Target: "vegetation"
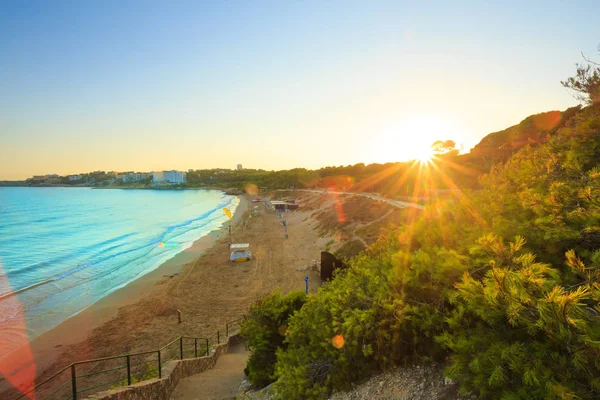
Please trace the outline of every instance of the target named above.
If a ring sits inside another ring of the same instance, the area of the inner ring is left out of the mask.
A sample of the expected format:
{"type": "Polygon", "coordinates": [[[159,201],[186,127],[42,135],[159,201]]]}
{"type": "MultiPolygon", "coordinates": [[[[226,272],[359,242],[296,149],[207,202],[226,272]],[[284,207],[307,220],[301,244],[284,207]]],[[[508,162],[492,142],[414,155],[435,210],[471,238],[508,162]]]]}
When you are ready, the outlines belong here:
{"type": "Polygon", "coordinates": [[[442,325],[442,315],[435,310],[443,306],[444,290],[452,288],[451,275],[458,279],[463,268],[461,261],[462,257],[455,253],[442,250],[431,253],[420,251],[411,254],[403,250],[398,231],[390,231],[364,253],[351,260],[350,268],[339,273],[331,282],[324,285],[316,295],[310,296],[302,309],[291,318],[286,338],[288,349],[278,351],[276,371],[278,378],[276,388],[281,398],[292,399],[309,398],[322,398],[333,389],[345,389],[353,382],[369,376],[373,368],[388,366],[395,363],[426,359],[438,359],[442,354],[441,348],[434,340],[434,336],[442,325]],[[343,338],[343,346],[334,345],[333,341],[343,338]],[[421,291],[422,295],[412,296],[421,291]]]}
{"type": "MultiPolygon", "coordinates": [[[[380,370],[396,364],[442,361],[447,365],[446,374],[458,382],[463,390],[484,399],[600,399],[600,174],[600,104],[596,99],[598,69],[591,67],[568,81],[584,94],[588,106],[550,115],[556,122],[542,125],[548,116],[534,117],[516,129],[527,133],[532,126],[542,127],[534,139],[511,151],[478,180],[477,191],[455,190],[452,198],[440,198],[429,203],[423,213],[405,213],[403,227],[387,230],[374,244],[349,261],[349,267],[308,297],[303,307],[290,317],[285,339],[276,352],[275,387],[280,399],[323,399],[334,390],[342,390],[380,370]]],[[[435,165],[421,170],[420,179],[434,181],[439,171],[435,165]]],[[[515,129],[498,139],[514,143],[515,129]]],[[[445,142],[439,142],[439,153],[448,153],[445,142]]],[[[456,156],[451,154],[435,162],[442,164],[456,156]]]]}
{"type": "Polygon", "coordinates": [[[559,269],[537,261],[534,254],[522,251],[526,241],[520,236],[507,247],[496,237],[492,235],[481,239],[480,243],[493,260],[481,280],[467,274],[457,286],[457,290],[450,298],[454,308],[447,320],[447,330],[437,338],[443,346],[451,350],[451,362],[447,372],[449,376],[459,381],[463,387],[485,398],[511,399],[586,398],[597,398],[600,393],[600,325],[598,318],[600,295],[600,275],[598,271],[600,252],[595,252],[591,258],[593,265],[588,267],[571,250],[567,254],[567,264],[582,282],[567,287],[559,269]]]}
{"type": "MultiPolygon", "coordinates": [[[[577,64],[576,75],[562,82],[563,86],[573,90],[577,99],[588,104],[600,102],[600,64],[591,60],[590,58],[584,56],[585,63],[577,64]]],[[[597,50],[600,52],[600,45],[597,50]]]]}
{"type": "Polygon", "coordinates": [[[287,347],[284,342],[285,334],[289,318],[302,307],[306,298],[305,293],[300,291],[292,292],[283,297],[278,290],[260,300],[252,306],[247,317],[244,321],[241,328],[241,334],[247,341],[247,345],[252,353],[247,363],[246,374],[251,383],[260,387],[265,386],[274,381],[274,368],[276,360],[276,350],[287,347]]]}

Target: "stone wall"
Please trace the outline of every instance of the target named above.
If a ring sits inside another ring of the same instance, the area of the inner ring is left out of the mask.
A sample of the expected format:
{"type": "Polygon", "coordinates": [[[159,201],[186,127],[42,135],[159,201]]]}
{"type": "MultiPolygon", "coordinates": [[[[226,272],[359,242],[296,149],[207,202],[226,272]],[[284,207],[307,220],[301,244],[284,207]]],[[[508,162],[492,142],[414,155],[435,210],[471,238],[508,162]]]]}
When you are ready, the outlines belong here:
{"type": "Polygon", "coordinates": [[[242,342],[240,335],[234,335],[229,337],[227,343],[216,346],[212,354],[204,357],[180,360],[174,360],[168,363],[163,367],[161,379],[152,379],[134,384],[130,386],[122,387],[98,393],[86,398],[97,400],[140,400],[145,399],[168,400],[177,385],[181,379],[203,372],[214,367],[220,355],[227,352],[229,347],[242,342]]]}

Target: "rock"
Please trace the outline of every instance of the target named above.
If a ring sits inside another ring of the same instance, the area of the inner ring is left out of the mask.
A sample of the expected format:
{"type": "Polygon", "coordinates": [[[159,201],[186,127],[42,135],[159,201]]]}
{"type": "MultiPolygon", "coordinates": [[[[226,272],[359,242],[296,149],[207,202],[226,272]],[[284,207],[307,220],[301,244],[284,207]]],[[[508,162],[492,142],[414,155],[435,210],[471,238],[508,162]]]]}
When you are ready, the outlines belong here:
{"type": "Polygon", "coordinates": [[[246,379],[244,379],[240,385],[239,390],[239,392],[243,392],[241,393],[248,391],[251,387],[252,386],[250,382],[246,379]]]}
{"type": "Polygon", "coordinates": [[[356,385],[352,384],[349,392],[335,392],[329,400],[369,400],[373,399],[418,400],[467,400],[471,397],[461,397],[458,393],[458,386],[450,380],[445,380],[443,376],[443,365],[417,365],[409,367],[398,367],[375,376],[369,380],[356,385]]]}
{"type": "Polygon", "coordinates": [[[236,397],[236,399],[253,400],[270,400],[274,398],[274,389],[272,384],[262,389],[258,390],[254,390],[250,387],[242,391],[243,384],[244,386],[245,379],[240,388],[239,393],[236,397]]]}

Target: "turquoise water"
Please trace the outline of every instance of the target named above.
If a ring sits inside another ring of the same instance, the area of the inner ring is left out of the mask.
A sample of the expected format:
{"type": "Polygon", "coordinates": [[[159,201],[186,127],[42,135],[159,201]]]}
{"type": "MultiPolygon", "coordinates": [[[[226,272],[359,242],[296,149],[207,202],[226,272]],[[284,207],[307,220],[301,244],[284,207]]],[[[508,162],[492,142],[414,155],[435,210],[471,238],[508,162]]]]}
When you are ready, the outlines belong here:
{"type": "Polygon", "coordinates": [[[227,220],[221,208],[228,207],[233,211],[239,202],[237,197],[226,195],[219,191],[183,190],[97,190],[89,188],[52,188],[0,187],[0,331],[15,329],[24,318],[28,337],[32,338],[52,328],[112,292],[153,269],[187,248],[197,239],[220,227],[227,220]],[[1,297],[15,291],[16,295],[1,297]]]}

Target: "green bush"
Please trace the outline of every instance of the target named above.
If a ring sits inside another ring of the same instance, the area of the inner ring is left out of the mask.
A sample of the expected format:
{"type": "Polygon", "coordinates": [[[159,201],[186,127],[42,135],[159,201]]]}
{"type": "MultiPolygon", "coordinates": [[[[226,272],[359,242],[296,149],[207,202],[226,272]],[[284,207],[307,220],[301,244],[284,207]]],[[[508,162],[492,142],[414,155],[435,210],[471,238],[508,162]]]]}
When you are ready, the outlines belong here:
{"type": "Polygon", "coordinates": [[[519,237],[507,247],[494,235],[481,238],[480,242],[492,260],[484,278],[479,280],[466,273],[452,297],[454,309],[448,319],[448,330],[437,340],[451,351],[451,363],[447,370],[448,375],[459,382],[464,390],[479,394],[482,399],[583,399],[600,397],[600,320],[598,316],[600,309],[600,251],[593,254],[594,265],[588,269],[573,251],[567,253],[567,264],[579,278],[580,284],[568,288],[564,287],[559,270],[547,264],[538,262],[533,254],[522,251],[526,241],[519,237]]]}
{"type": "Polygon", "coordinates": [[[323,285],[316,295],[310,297],[302,309],[291,318],[286,339],[287,349],[278,351],[276,371],[277,376],[276,391],[282,399],[324,399],[333,389],[347,389],[351,383],[369,377],[373,371],[400,362],[443,358],[444,351],[433,339],[442,332],[445,306],[445,292],[452,289],[452,283],[461,278],[464,267],[464,258],[450,251],[434,249],[430,253],[423,250],[410,254],[401,249],[398,231],[393,230],[384,235],[368,250],[351,261],[348,269],[339,273],[334,280],[323,285]],[[334,347],[333,338],[338,335],[344,338],[343,348],[334,347]]]}
{"type": "Polygon", "coordinates": [[[247,363],[246,372],[251,383],[259,387],[263,387],[274,381],[274,369],[276,361],[276,353],[278,349],[286,347],[284,340],[289,317],[302,307],[306,299],[305,293],[300,291],[291,292],[284,296],[280,292],[276,291],[262,298],[251,307],[248,315],[241,326],[241,335],[246,339],[251,355],[247,363]]]}

